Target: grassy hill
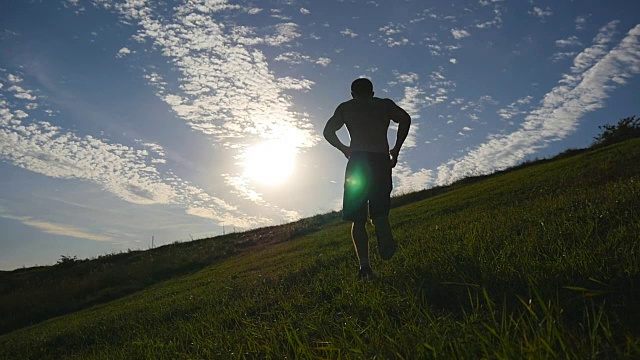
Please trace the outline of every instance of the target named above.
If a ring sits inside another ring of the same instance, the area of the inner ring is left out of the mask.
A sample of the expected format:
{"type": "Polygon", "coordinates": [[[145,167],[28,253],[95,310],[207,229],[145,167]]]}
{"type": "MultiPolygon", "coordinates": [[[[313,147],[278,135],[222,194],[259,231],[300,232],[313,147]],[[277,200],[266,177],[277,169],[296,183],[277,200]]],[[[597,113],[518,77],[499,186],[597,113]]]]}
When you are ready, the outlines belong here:
{"type": "Polygon", "coordinates": [[[4,334],[0,336],[0,359],[67,359],[349,358],[454,358],[609,359],[640,358],[640,138],[514,169],[496,175],[466,180],[449,187],[414,193],[397,200],[390,219],[401,249],[389,263],[373,257],[377,281],[356,281],[356,262],[349,236],[349,225],[338,220],[335,213],[245,233],[84,261],[67,260],[55,266],[0,273],[0,320],[4,334]]]}

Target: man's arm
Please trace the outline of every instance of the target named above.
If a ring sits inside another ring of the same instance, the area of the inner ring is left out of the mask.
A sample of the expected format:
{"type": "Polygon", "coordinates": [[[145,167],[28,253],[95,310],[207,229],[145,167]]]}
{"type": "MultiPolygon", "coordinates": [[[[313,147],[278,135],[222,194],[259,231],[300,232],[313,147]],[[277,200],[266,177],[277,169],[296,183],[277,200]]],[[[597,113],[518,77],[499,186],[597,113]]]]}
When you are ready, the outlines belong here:
{"type": "Polygon", "coordinates": [[[411,123],[411,119],[409,114],[405,110],[394,104],[396,108],[394,112],[392,120],[399,123],[397,134],[396,142],[394,146],[390,151],[391,158],[391,163],[392,167],[395,167],[397,163],[400,150],[402,146],[408,135],[411,123]]]}
{"type": "Polygon", "coordinates": [[[338,107],[334,113],[334,114],[328,121],[324,128],[323,135],[328,142],[333,146],[339,150],[344,154],[346,158],[350,158],[350,147],[342,143],[337,136],[336,133],[344,124],[344,121],[338,107]]]}

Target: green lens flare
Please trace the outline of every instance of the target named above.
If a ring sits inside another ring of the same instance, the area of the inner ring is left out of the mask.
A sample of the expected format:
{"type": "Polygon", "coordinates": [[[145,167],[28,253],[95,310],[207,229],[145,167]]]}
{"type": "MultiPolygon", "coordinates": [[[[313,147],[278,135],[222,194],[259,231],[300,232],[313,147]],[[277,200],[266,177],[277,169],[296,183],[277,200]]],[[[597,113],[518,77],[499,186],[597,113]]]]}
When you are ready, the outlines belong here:
{"type": "Polygon", "coordinates": [[[367,182],[366,170],[364,166],[356,166],[350,173],[346,180],[347,194],[350,199],[348,200],[356,201],[360,200],[366,196],[367,182]]]}

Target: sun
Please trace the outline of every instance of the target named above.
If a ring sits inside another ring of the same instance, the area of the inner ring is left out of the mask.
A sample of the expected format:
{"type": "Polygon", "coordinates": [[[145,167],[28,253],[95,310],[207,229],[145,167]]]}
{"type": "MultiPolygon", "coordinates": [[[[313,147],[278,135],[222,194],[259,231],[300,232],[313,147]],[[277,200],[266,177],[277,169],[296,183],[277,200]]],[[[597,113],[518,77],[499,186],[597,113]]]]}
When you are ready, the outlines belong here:
{"type": "Polygon", "coordinates": [[[271,140],[250,147],[244,154],[242,163],[244,167],[244,175],[253,180],[266,185],[277,185],[283,183],[293,173],[297,149],[283,140],[271,140]]]}

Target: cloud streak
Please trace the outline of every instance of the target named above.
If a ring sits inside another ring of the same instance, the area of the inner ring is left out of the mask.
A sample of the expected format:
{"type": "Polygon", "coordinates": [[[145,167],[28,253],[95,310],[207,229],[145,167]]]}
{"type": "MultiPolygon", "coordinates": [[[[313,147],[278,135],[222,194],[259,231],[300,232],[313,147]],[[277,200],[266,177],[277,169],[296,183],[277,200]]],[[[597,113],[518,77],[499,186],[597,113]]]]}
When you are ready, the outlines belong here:
{"type": "Polygon", "coordinates": [[[66,236],[95,241],[111,241],[112,238],[102,235],[92,234],[72,226],[60,224],[34,219],[30,217],[26,217],[9,215],[4,213],[0,213],[0,217],[18,221],[28,226],[33,227],[46,233],[56,235],[66,236]]]}
{"type": "Polygon", "coordinates": [[[466,176],[484,174],[514,165],[525,157],[544,147],[550,142],[562,139],[574,131],[580,118],[589,112],[602,108],[609,93],[633,75],[640,72],[640,24],[631,29],[620,43],[610,51],[605,51],[606,45],[611,42],[617,22],[612,22],[601,29],[592,46],[586,49],[576,57],[570,74],[565,74],[559,82],[542,100],[539,107],[528,114],[524,122],[518,130],[508,135],[494,135],[489,137],[489,141],[477,147],[462,158],[454,159],[438,167],[436,185],[447,184],[466,176]]]}

